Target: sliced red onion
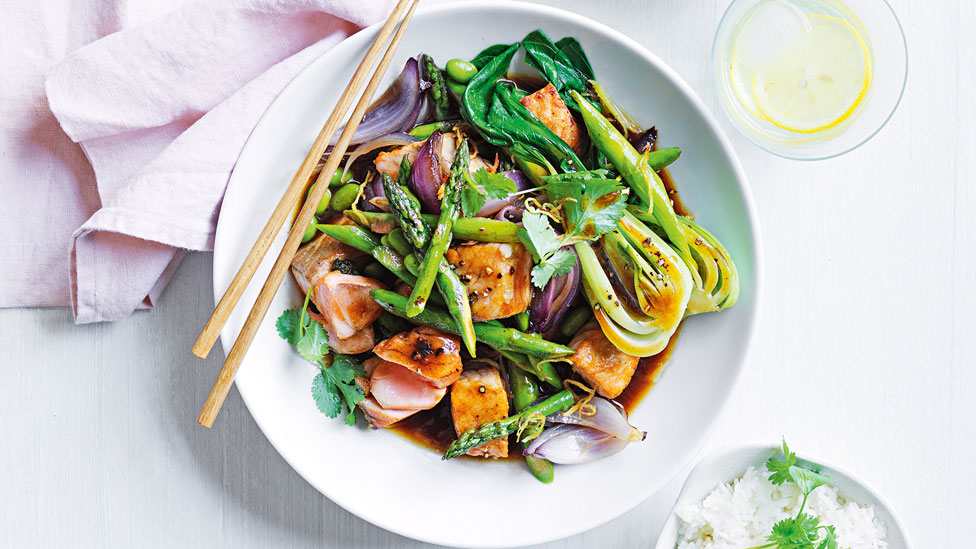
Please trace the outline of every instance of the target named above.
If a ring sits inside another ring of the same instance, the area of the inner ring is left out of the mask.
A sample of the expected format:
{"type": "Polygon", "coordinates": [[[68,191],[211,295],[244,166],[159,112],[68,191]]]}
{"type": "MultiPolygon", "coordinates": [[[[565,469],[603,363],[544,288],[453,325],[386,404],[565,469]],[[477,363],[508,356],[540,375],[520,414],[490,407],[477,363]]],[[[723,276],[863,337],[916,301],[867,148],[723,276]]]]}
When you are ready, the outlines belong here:
{"type": "Polygon", "coordinates": [[[546,419],[554,425],[545,429],[524,451],[524,455],[546,459],[554,463],[563,464],[583,463],[604,458],[619,452],[625,448],[629,443],[643,440],[646,434],[631,426],[627,420],[626,412],[616,404],[599,397],[593,397],[590,402],[597,410],[593,415],[582,414],[578,411],[565,416],[561,413],[553,414],[546,419]]]}
{"type": "MultiPolygon", "coordinates": [[[[418,139],[406,133],[398,132],[385,135],[361,144],[351,151],[343,169],[346,172],[350,171],[353,164],[357,159],[377,149],[392,146],[403,146],[418,141],[418,139]]],[[[326,154],[323,159],[328,157],[326,154]]]]}
{"type": "Polygon", "coordinates": [[[437,129],[427,140],[419,150],[412,166],[410,186],[412,190],[417,197],[421,204],[423,212],[428,213],[439,214],[441,210],[438,195],[438,191],[445,178],[439,156],[444,133],[437,129]]]}
{"type": "Polygon", "coordinates": [[[576,464],[594,461],[605,458],[620,452],[628,445],[627,439],[619,439],[599,430],[587,427],[571,425],[560,425],[553,428],[546,429],[537,439],[533,440],[523,454],[529,456],[544,459],[556,464],[576,464]]]}
{"type": "MultiPolygon", "coordinates": [[[[420,85],[420,72],[417,59],[411,57],[406,63],[403,70],[386,94],[365,114],[352,139],[350,144],[360,144],[394,132],[407,131],[414,126],[424,107],[420,85]]],[[[338,135],[330,142],[333,144],[338,141],[338,135]]]]}
{"type": "MultiPolygon", "coordinates": [[[[491,217],[506,207],[518,200],[519,195],[512,195],[502,199],[488,199],[483,207],[476,215],[478,217],[491,217]]],[[[523,191],[530,188],[528,180],[522,172],[515,170],[503,172],[501,173],[512,180],[515,184],[518,192],[523,191]]]]}
{"type": "Polygon", "coordinates": [[[378,198],[386,199],[385,192],[382,183],[381,177],[378,173],[363,189],[363,201],[360,207],[361,210],[369,212],[378,212],[389,211],[388,208],[384,210],[373,203],[373,199],[378,198]]]}
{"type": "Polygon", "coordinates": [[[549,416],[547,420],[553,423],[577,425],[598,429],[619,438],[634,442],[643,440],[646,434],[629,424],[626,412],[620,405],[602,397],[594,397],[588,402],[595,407],[596,412],[588,415],[577,411],[567,415],[560,413],[549,416]]]}
{"type": "Polygon", "coordinates": [[[568,250],[575,256],[575,264],[567,275],[552,277],[541,292],[536,292],[529,306],[529,317],[528,332],[545,333],[558,323],[567,312],[579,292],[582,278],[582,270],[580,262],[574,248],[569,245],[562,248],[568,250]]]}
{"type": "Polygon", "coordinates": [[[524,210],[524,205],[520,202],[515,202],[515,203],[505,206],[493,216],[496,220],[508,221],[516,223],[521,223],[524,210]]]}

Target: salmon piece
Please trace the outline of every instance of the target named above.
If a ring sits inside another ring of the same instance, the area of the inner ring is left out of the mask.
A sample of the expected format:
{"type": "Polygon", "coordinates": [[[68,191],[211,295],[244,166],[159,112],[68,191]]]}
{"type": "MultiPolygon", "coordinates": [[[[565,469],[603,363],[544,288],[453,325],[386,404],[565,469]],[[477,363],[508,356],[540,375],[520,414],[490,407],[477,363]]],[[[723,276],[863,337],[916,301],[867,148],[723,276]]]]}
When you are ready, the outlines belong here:
{"type": "Polygon", "coordinates": [[[312,300],[334,332],[342,339],[350,338],[357,332],[372,324],[384,310],[368,293],[375,289],[386,289],[386,286],[371,278],[355,275],[349,275],[334,270],[318,278],[312,287],[312,300]]]}
{"type": "MultiPolygon", "coordinates": [[[[397,177],[401,161],[405,156],[412,165],[425,141],[419,141],[398,148],[388,152],[380,152],[374,161],[374,165],[378,172],[388,175],[393,178],[397,177]]],[[[442,135],[441,146],[438,157],[442,174],[448,174],[456,155],[456,141],[453,133],[446,133],[442,135]]],[[[491,166],[483,159],[475,155],[469,162],[469,170],[472,174],[479,169],[491,166]]]]}
{"type": "Polygon", "coordinates": [[[443,388],[455,382],[461,374],[462,366],[460,355],[460,338],[432,328],[421,326],[410,331],[398,334],[377,344],[374,349],[374,353],[384,360],[398,364],[426,378],[437,388],[443,388]]]}
{"type": "Polygon", "coordinates": [[[420,149],[423,145],[425,141],[419,141],[400,147],[388,152],[380,152],[374,160],[374,165],[377,171],[395,178],[397,177],[402,159],[406,156],[410,163],[413,163],[420,149]]]}
{"type": "Polygon", "coordinates": [[[385,410],[424,410],[432,408],[437,405],[447,392],[447,388],[437,388],[426,378],[398,364],[381,360],[373,369],[369,381],[370,393],[385,410]]]}
{"type": "MultiPolygon", "coordinates": [[[[509,412],[508,394],[498,371],[493,368],[484,368],[477,370],[465,370],[460,377],[451,387],[451,399],[452,417],[457,435],[491,421],[501,420],[507,417],[509,412]]],[[[468,451],[468,455],[479,457],[508,457],[508,441],[505,437],[492,441],[468,451]]]]}
{"type": "Polygon", "coordinates": [[[581,132],[569,109],[559,95],[552,83],[548,83],[547,86],[525,97],[520,101],[527,109],[538,117],[543,124],[553,131],[556,135],[570,146],[574,151],[579,152],[581,144],[581,132]]]}
{"type": "Polygon", "coordinates": [[[368,326],[354,333],[351,337],[344,339],[340,338],[337,333],[333,330],[331,325],[322,315],[309,311],[310,318],[321,323],[325,328],[327,332],[329,340],[329,346],[331,350],[341,354],[357,354],[366,352],[372,349],[375,341],[372,326],[368,326]]]}
{"type": "Polygon", "coordinates": [[[523,312],[528,306],[532,297],[530,275],[533,263],[530,255],[521,243],[464,243],[450,248],[445,255],[466,287],[468,292],[474,321],[483,321],[508,317],[523,312]]]}
{"type": "Polygon", "coordinates": [[[605,336],[597,321],[591,319],[572,340],[569,345],[576,353],[568,358],[574,363],[573,369],[592,387],[603,397],[612,399],[620,395],[629,383],[639,363],[639,358],[625,354],[614,346],[605,336]]]}
{"type": "Polygon", "coordinates": [[[382,407],[372,395],[368,395],[364,399],[360,401],[358,405],[369,423],[371,428],[376,429],[380,429],[402,420],[416,413],[419,410],[388,410],[382,407]]]}
{"type": "MultiPolygon", "coordinates": [[[[364,253],[341,242],[323,233],[319,233],[315,238],[300,247],[292,261],[291,268],[294,278],[304,293],[317,279],[331,271],[333,262],[339,259],[353,260],[365,257],[364,253]]],[[[353,221],[343,216],[334,225],[356,225],[353,221]]]]}

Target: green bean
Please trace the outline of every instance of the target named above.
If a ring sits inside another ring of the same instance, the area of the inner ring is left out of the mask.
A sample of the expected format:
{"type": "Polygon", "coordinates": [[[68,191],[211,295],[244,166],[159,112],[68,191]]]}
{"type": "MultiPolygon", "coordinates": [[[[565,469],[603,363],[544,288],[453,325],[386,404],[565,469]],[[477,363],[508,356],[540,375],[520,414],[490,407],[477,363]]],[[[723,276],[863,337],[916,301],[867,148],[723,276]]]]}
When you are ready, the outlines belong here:
{"type": "MultiPolygon", "coordinates": [[[[330,204],[331,197],[332,195],[331,190],[327,188],[324,193],[322,198],[319,204],[316,209],[316,215],[320,215],[326,212],[330,204]]],[[[310,185],[306,195],[306,201],[311,192],[312,189],[310,185]]]]}
{"type": "Polygon", "coordinates": [[[409,254],[404,257],[404,264],[406,269],[415,277],[419,274],[420,270],[420,263],[415,254],[409,254]]]}
{"type": "Polygon", "coordinates": [[[458,82],[450,78],[446,79],[446,84],[449,89],[460,97],[464,96],[466,88],[466,84],[458,82]]]}
{"type": "Polygon", "coordinates": [[[415,316],[423,310],[435,281],[438,269],[452,238],[452,226],[460,211],[461,193],[468,175],[469,156],[467,142],[462,140],[458,147],[448,180],[442,190],[441,211],[438,221],[429,239],[421,264],[421,271],[410,295],[410,302],[407,309],[408,316],[415,316]]]}
{"type": "Polygon", "coordinates": [[[455,321],[466,348],[472,357],[476,357],[476,345],[477,337],[474,327],[467,289],[454,270],[450,266],[446,259],[442,259],[438,270],[437,279],[438,287],[445,300],[448,312],[455,321]]]}
{"type": "MultiPolygon", "coordinates": [[[[460,240],[470,240],[482,242],[519,242],[517,234],[519,226],[513,222],[477,217],[460,217],[454,221],[452,228],[453,237],[460,240]]],[[[391,222],[395,220],[395,214],[375,212],[358,212],[360,216],[369,224],[385,222],[391,222]]],[[[421,214],[421,219],[429,225],[436,224],[438,216],[431,214],[421,214]]],[[[347,216],[352,216],[352,210],[347,210],[347,216]]]]}
{"type": "Polygon", "coordinates": [[[580,305],[570,310],[564,318],[560,327],[560,332],[567,337],[573,337],[593,315],[592,310],[587,305],[580,305]]]}
{"type": "MultiPolygon", "coordinates": [[[[476,339],[497,350],[543,357],[560,357],[574,354],[573,350],[568,347],[542,339],[538,334],[527,334],[489,322],[473,322],[476,339]]],[[[420,324],[432,327],[448,333],[461,334],[456,322],[447,312],[432,308],[426,309],[414,317],[408,317],[406,313],[409,298],[388,290],[374,290],[369,293],[380,306],[395,315],[410,319],[420,324]]]]}
{"type": "Polygon", "coordinates": [[[388,234],[383,234],[380,239],[380,243],[385,246],[390,246],[389,238],[388,234]]]}
{"type": "Polygon", "coordinates": [[[529,367],[529,371],[535,373],[540,380],[548,384],[554,388],[559,389],[563,387],[563,381],[552,362],[544,362],[539,357],[531,356],[527,356],[529,367]]]}
{"type": "Polygon", "coordinates": [[[529,375],[529,374],[515,364],[509,362],[509,378],[512,392],[513,402],[516,411],[521,411],[538,399],[540,395],[539,387],[529,375]]]}
{"type": "Polygon", "coordinates": [[[398,252],[403,255],[410,253],[413,249],[412,245],[407,239],[403,230],[399,228],[396,228],[387,235],[388,244],[398,252]]]}
{"type": "MultiPolygon", "coordinates": [[[[523,370],[515,364],[510,362],[508,366],[510,384],[513,397],[513,404],[516,412],[522,411],[538,399],[540,394],[538,386],[532,378],[523,370]]],[[[524,458],[530,471],[537,480],[547,484],[553,482],[554,474],[552,463],[545,459],[528,456],[524,458]]]]}
{"type": "Polygon", "coordinates": [[[517,431],[523,419],[531,416],[540,415],[544,417],[549,415],[567,410],[575,401],[572,392],[566,389],[535,405],[526,408],[520,412],[504,419],[481,424],[477,427],[464,432],[449,446],[442,459],[451,459],[464,454],[468,451],[491,441],[505,437],[517,431]]]}
{"type": "Polygon", "coordinates": [[[524,332],[528,330],[529,316],[527,311],[523,311],[515,316],[515,321],[517,329],[524,332]]]}
{"type": "Polygon", "coordinates": [[[420,139],[426,139],[432,135],[435,131],[440,130],[446,132],[454,128],[460,121],[458,120],[445,120],[415,127],[407,133],[413,137],[420,139]]]}
{"type": "Polygon", "coordinates": [[[462,59],[455,58],[448,61],[446,65],[446,71],[449,77],[459,83],[466,84],[477,74],[478,70],[476,66],[470,62],[462,59]]]}
{"type": "Polygon", "coordinates": [[[349,183],[344,185],[335,192],[332,197],[332,209],[338,211],[342,211],[350,208],[358,196],[360,186],[354,183],[349,183]]]}

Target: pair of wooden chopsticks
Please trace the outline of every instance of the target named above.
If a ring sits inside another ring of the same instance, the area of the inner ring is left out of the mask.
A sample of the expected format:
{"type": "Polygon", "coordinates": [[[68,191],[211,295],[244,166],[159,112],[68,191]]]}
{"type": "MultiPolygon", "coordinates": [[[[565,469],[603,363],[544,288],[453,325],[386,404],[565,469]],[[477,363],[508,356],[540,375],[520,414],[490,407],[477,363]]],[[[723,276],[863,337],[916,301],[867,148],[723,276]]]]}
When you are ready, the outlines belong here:
{"type": "Polygon", "coordinates": [[[206,358],[227,319],[293,208],[301,200],[305,185],[366,79],[369,71],[379,57],[379,62],[328,159],[318,176],[251,310],[237,339],[232,347],[197,419],[202,426],[211,427],[224,401],[243,358],[290,266],[292,260],[323,196],[391,61],[420,0],[400,0],[370,47],[299,169],[228,288],[220,300],[192,349],[193,354],[201,358],[206,358]],[[380,52],[402,16],[402,20],[382,57],[380,52]]]}

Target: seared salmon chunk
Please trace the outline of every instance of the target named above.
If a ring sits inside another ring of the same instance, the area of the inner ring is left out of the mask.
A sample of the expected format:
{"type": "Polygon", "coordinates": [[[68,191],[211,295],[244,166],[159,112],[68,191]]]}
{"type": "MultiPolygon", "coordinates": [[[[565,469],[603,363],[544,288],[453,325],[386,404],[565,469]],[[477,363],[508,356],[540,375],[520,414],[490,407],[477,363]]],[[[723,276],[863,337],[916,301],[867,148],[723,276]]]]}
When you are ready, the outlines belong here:
{"type": "MultiPolygon", "coordinates": [[[[458,435],[481,424],[506,418],[509,413],[508,395],[503,381],[498,371],[493,368],[484,368],[476,370],[465,370],[460,377],[451,387],[451,408],[455,431],[458,435]]],[[[479,457],[508,457],[508,441],[506,437],[492,441],[468,451],[468,455],[479,457]]]]}
{"type": "Polygon", "coordinates": [[[523,98],[521,102],[527,109],[538,117],[540,121],[571,147],[576,152],[580,151],[581,132],[571,112],[559,95],[552,83],[548,83],[547,86],[523,98]]]}
{"type": "Polygon", "coordinates": [[[436,387],[441,388],[449,386],[457,380],[463,370],[460,355],[460,339],[456,336],[448,334],[432,328],[422,326],[394,336],[377,344],[374,349],[375,354],[386,361],[401,365],[427,379],[436,387]]]}
{"type": "Polygon", "coordinates": [[[593,388],[603,397],[612,398],[619,396],[629,383],[634,374],[640,359],[626,354],[615,347],[606,337],[597,321],[591,319],[572,340],[569,345],[576,353],[568,358],[574,363],[573,369],[593,388]]]}
{"type": "Polygon", "coordinates": [[[525,311],[532,297],[530,277],[532,266],[532,258],[521,243],[465,243],[449,248],[445,256],[467,288],[473,321],[484,321],[509,317],[525,311]]]}

